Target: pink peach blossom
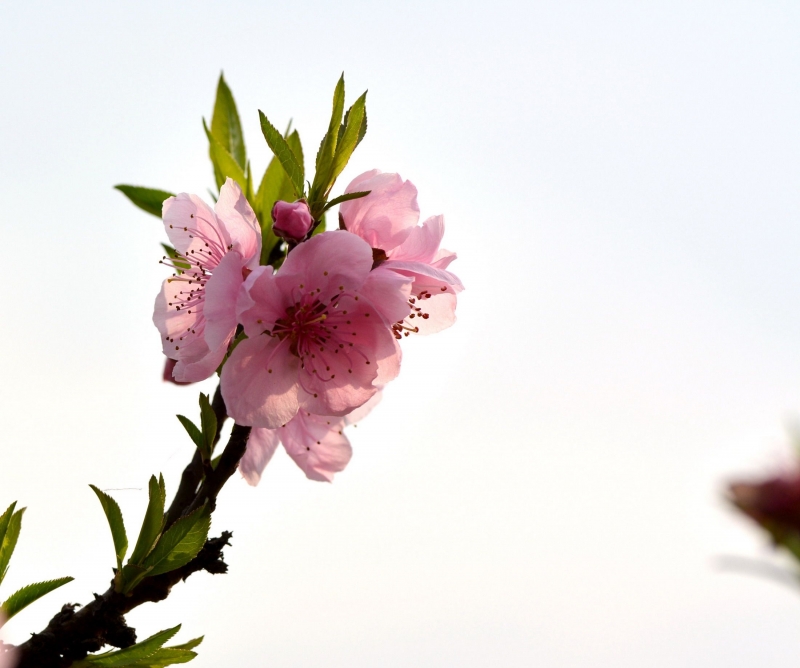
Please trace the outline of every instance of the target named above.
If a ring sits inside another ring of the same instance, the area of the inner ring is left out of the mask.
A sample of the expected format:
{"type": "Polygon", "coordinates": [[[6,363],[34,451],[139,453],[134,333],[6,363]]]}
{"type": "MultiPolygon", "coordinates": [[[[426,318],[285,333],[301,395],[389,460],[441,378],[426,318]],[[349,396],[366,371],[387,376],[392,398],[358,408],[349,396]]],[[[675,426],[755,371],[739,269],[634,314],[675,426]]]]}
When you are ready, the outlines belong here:
{"type": "Polygon", "coordinates": [[[178,254],[177,259],[163,262],[181,271],[165,281],[155,303],[153,321],[161,333],[164,355],[176,361],[172,376],[178,382],[195,382],[209,377],[222,362],[237,325],[235,309],[237,296],[245,275],[258,266],[261,247],[260,227],[253,211],[237,184],[230,177],[222,187],[214,211],[197,196],[183,193],[164,201],[163,218],[167,233],[178,254]]]}
{"type": "Polygon", "coordinates": [[[442,216],[433,216],[418,226],[419,210],[416,199],[417,192],[411,181],[405,181],[397,174],[388,174],[373,170],[356,177],[346,189],[347,193],[370,190],[370,195],[342,203],[339,211],[346,230],[366,240],[375,250],[375,269],[393,272],[413,280],[407,316],[393,323],[393,330],[397,338],[410,333],[428,334],[445,329],[455,322],[456,293],[464,289],[461,281],[446,268],[456,258],[456,254],[439,247],[444,234],[444,220],[442,216]]]}
{"type": "Polygon", "coordinates": [[[273,232],[278,236],[289,241],[300,242],[312,228],[313,220],[308,205],[304,200],[293,202],[277,201],[272,209],[273,227],[273,232]]]}
{"type": "Polygon", "coordinates": [[[362,405],[399,372],[401,354],[389,326],[408,313],[408,301],[412,279],[389,272],[372,272],[372,251],[367,243],[355,235],[340,230],[316,235],[294,248],[276,274],[271,267],[258,267],[246,280],[237,305],[237,312],[248,338],[238,344],[222,370],[221,387],[229,415],[239,424],[274,429],[287,424],[301,409],[316,415],[343,416],[362,405]]]}

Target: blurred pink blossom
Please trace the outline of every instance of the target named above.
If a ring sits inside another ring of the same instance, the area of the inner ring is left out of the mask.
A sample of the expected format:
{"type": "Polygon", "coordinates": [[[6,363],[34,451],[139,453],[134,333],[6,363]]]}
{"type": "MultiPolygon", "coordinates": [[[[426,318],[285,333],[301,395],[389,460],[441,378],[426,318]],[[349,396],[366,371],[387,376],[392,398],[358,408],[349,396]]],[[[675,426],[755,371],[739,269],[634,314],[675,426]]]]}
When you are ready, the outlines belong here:
{"type": "Polygon", "coordinates": [[[308,233],[314,223],[307,203],[301,200],[292,203],[278,200],[272,208],[273,232],[278,236],[289,241],[300,242],[308,233]]]}
{"type": "Polygon", "coordinates": [[[396,338],[413,333],[429,334],[446,328],[455,323],[456,293],[464,289],[460,279],[446,269],[457,255],[440,247],[445,230],[443,216],[430,217],[420,227],[416,189],[410,181],[405,181],[397,174],[388,174],[373,169],[355,178],[346,188],[346,192],[370,191],[370,195],[341,203],[340,214],[346,230],[368,241],[373,249],[375,270],[389,271],[413,279],[407,315],[392,324],[396,338]]]}
{"type": "Polygon", "coordinates": [[[363,240],[348,232],[334,231],[318,235],[295,247],[277,273],[270,267],[258,267],[246,280],[237,305],[237,312],[248,338],[237,345],[222,370],[221,389],[230,416],[239,424],[275,429],[287,424],[301,409],[315,415],[344,416],[366,402],[399,372],[401,353],[388,325],[408,312],[407,303],[411,278],[371,273],[373,251],[363,240]],[[376,307],[374,299],[380,299],[380,308],[376,307]]]}
{"type": "Polygon", "coordinates": [[[195,382],[209,377],[221,363],[237,325],[235,309],[237,296],[245,275],[258,266],[261,246],[260,227],[254,213],[237,184],[229,178],[222,187],[214,211],[197,196],[183,193],[164,201],[163,218],[167,233],[178,254],[177,259],[163,262],[181,271],[165,281],[155,303],[153,319],[161,334],[164,354],[177,362],[172,376],[178,382],[195,382]]]}

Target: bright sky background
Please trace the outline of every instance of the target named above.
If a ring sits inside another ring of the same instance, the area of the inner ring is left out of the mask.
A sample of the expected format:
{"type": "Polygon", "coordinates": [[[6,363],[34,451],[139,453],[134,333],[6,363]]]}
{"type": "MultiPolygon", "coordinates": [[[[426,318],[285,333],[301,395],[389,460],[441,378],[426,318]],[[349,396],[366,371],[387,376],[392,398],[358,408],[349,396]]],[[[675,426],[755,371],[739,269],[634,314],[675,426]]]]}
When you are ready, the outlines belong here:
{"type": "Polygon", "coordinates": [[[213,181],[200,117],[210,117],[217,77],[223,69],[243,117],[247,145],[259,176],[269,156],[256,119],[259,107],[280,127],[292,118],[312,154],[327,122],[334,83],[344,69],[349,102],[368,87],[369,132],[339,184],[372,167],[399,172],[418,186],[422,215],[446,214],[446,247],[460,254],[452,268],[465,283],[455,328],[406,343],[403,372],[376,411],[352,433],[354,460],[331,486],[311,482],[280,452],[257,489],[236,477],[224,488],[212,531],[234,530],[228,576],[195,575],[166,601],[129,615],[141,638],[182,621],[181,639],[206,634],[195,666],[366,667],[745,667],[787,664],[799,655],[800,593],[765,580],[718,571],[719,555],[772,558],[761,536],[725,508],[724,481],[739,473],[775,470],[789,458],[785,426],[800,410],[800,41],[800,7],[794,2],[360,2],[4,2],[0,7],[0,253],[1,438],[0,503],[28,505],[21,542],[0,596],[34,580],[73,574],[76,581],[19,615],[5,630],[11,642],[40,629],[64,601],[85,602],[108,586],[114,554],[101,509],[87,483],[116,491],[132,534],[139,528],[148,476],[163,470],[171,491],[193,449],[173,414],[194,415],[198,389],[162,384],[159,336],[151,323],[152,303],[166,270],[157,264],[164,228],[111,187],[128,183],[203,194],[213,181]]]}

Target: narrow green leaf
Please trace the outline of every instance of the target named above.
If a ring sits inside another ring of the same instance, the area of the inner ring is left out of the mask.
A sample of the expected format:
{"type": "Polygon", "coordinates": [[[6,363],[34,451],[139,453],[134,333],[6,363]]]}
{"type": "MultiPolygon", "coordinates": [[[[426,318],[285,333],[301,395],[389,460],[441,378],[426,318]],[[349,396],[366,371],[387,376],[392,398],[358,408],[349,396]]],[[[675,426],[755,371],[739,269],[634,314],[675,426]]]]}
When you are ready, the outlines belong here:
{"type": "Polygon", "coordinates": [[[23,508],[11,514],[0,545],[0,582],[1,584],[8,570],[8,566],[13,553],[20,533],[21,527],[22,516],[26,508],[23,508]]]}
{"type": "Polygon", "coordinates": [[[149,569],[148,576],[153,576],[168,572],[184,565],[193,559],[204,545],[206,541],[210,527],[210,512],[207,507],[203,506],[189,515],[179,518],[161,537],[157,545],[141,565],[149,569]]]}
{"type": "Polygon", "coordinates": [[[359,136],[363,137],[362,132],[362,125],[365,119],[366,91],[356,101],[348,111],[348,118],[340,142],[338,143],[328,179],[327,193],[343,170],[360,140],[359,136]]]}
{"type": "Polygon", "coordinates": [[[149,482],[149,500],[142,526],[136,545],[128,563],[135,565],[140,564],[154,546],[162,530],[165,498],[163,491],[163,477],[158,480],[152,475],[149,482]]]}
{"type": "Polygon", "coordinates": [[[176,649],[171,648],[162,648],[143,662],[134,665],[138,668],[160,668],[172,665],[187,663],[197,657],[197,653],[192,651],[181,649],[176,649]]]}
{"type": "Polygon", "coordinates": [[[200,636],[200,637],[190,640],[185,643],[178,645],[171,646],[169,649],[175,649],[192,650],[201,644],[204,640],[204,636],[200,636]]]}
{"type": "Polygon", "coordinates": [[[169,641],[180,629],[181,625],[160,632],[130,647],[88,657],[85,661],[89,666],[100,666],[106,668],[118,668],[136,666],[143,668],[154,664],[147,663],[151,658],[155,660],[155,656],[165,643],[169,641]]]}
{"type": "Polygon", "coordinates": [[[117,562],[117,568],[120,569],[127,552],[128,541],[121,511],[116,501],[109,495],[105,493],[93,485],[89,485],[100,501],[109,524],[112,534],[117,562]]]}
{"type": "Polygon", "coordinates": [[[4,617],[6,621],[14,616],[23,609],[43,596],[56,589],[75,579],[71,577],[65,577],[48,581],[28,585],[20,589],[9,597],[0,607],[0,617],[4,617]]]}
{"type": "Polygon", "coordinates": [[[213,135],[206,125],[204,119],[203,124],[209,143],[209,149],[211,158],[216,170],[218,170],[217,181],[218,188],[221,188],[227,177],[232,178],[239,185],[243,192],[247,192],[247,180],[243,169],[217,139],[213,135]]]}
{"type": "Polygon", "coordinates": [[[291,182],[294,188],[295,194],[298,198],[303,196],[304,192],[304,173],[301,165],[287,142],[277,129],[272,125],[264,114],[259,109],[259,114],[262,131],[269,146],[283,167],[291,182]]]}
{"type": "Polygon", "coordinates": [[[301,173],[305,174],[304,156],[301,142],[299,134],[297,130],[293,130],[286,138],[287,143],[298,163],[300,167],[301,173]]]}
{"type": "Polygon", "coordinates": [[[213,451],[217,428],[217,418],[209,400],[209,396],[200,392],[199,400],[201,419],[202,434],[204,439],[204,447],[203,451],[206,459],[210,459],[213,451]]]}
{"type": "Polygon", "coordinates": [[[345,89],[344,74],[342,74],[337,84],[334,92],[331,117],[328,129],[319,147],[315,164],[315,172],[314,188],[319,185],[317,180],[321,173],[327,173],[335,155],[338,138],[338,130],[342,120],[342,115],[344,110],[345,94],[345,89]]]}
{"type": "Polygon", "coordinates": [[[174,196],[172,193],[161,190],[129,185],[120,184],[113,186],[127,196],[132,203],[147,212],[159,218],[162,218],[162,206],[164,201],[168,198],[174,196]]]}
{"type": "Polygon", "coordinates": [[[332,207],[343,202],[355,199],[362,198],[370,194],[371,191],[359,191],[357,192],[347,193],[339,196],[331,200],[325,205],[324,210],[326,211],[332,207]]]}
{"type": "Polygon", "coordinates": [[[245,168],[246,160],[246,154],[240,118],[231,92],[221,73],[219,80],[211,123],[211,132],[217,140],[234,159],[241,168],[245,168]]]}
{"type": "Polygon", "coordinates": [[[0,544],[1,546],[7,530],[16,505],[16,501],[11,503],[11,504],[1,516],[0,514],[0,544]]]}
{"type": "Polygon", "coordinates": [[[205,440],[202,431],[189,419],[182,415],[176,415],[178,419],[184,427],[187,432],[194,443],[203,454],[205,444],[205,440]]]}

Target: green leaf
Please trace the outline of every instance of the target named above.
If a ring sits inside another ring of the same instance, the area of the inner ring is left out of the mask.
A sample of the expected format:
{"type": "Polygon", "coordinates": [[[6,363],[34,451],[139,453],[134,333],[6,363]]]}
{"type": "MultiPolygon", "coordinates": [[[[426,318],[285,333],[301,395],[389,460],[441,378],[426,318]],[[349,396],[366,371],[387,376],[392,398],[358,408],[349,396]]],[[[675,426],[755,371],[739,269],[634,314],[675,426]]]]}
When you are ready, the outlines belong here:
{"type": "Polygon", "coordinates": [[[196,556],[206,541],[210,527],[210,510],[205,505],[186,516],[179,518],[161,537],[156,546],[141,565],[149,569],[148,576],[154,576],[174,570],[186,564],[196,556]]]}
{"type": "Polygon", "coordinates": [[[23,508],[14,512],[15,501],[4,514],[3,519],[5,520],[6,514],[10,513],[6,525],[0,545],[0,582],[1,584],[8,570],[8,566],[13,553],[20,533],[22,516],[26,508],[23,508]]]}
{"type": "Polygon", "coordinates": [[[207,454],[206,459],[210,459],[213,451],[217,428],[217,419],[216,414],[210,403],[208,395],[200,393],[199,401],[201,417],[202,434],[204,438],[204,452],[207,454]]]}
{"type": "Polygon", "coordinates": [[[6,533],[12,517],[16,505],[16,501],[11,503],[11,504],[1,516],[0,514],[0,545],[1,545],[6,533]]]}
{"type": "Polygon", "coordinates": [[[182,415],[176,415],[178,419],[184,427],[192,440],[198,448],[203,454],[205,443],[205,439],[201,430],[189,419],[182,415]]]}
{"type": "Polygon", "coordinates": [[[129,561],[133,565],[139,565],[153,548],[163,528],[165,498],[162,475],[159,481],[152,475],[149,482],[149,500],[142,526],[137,542],[129,561]]]}
{"type": "Polygon", "coordinates": [[[73,581],[73,577],[66,577],[57,579],[28,585],[20,589],[9,597],[0,607],[0,617],[4,617],[6,621],[14,616],[23,609],[43,596],[69,582],[73,581]]]}
{"type": "Polygon", "coordinates": [[[121,511],[116,501],[109,495],[103,492],[93,485],[89,485],[100,501],[108,521],[111,530],[117,561],[117,568],[121,569],[123,561],[127,553],[128,541],[121,511]]]}
{"type": "Polygon", "coordinates": [[[115,590],[120,593],[126,594],[133,590],[148,574],[148,569],[139,565],[128,563],[118,573],[114,580],[115,590]]]}
{"type": "Polygon", "coordinates": [[[342,74],[336,86],[333,98],[332,113],[328,129],[319,147],[315,164],[315,178],[311,193],[316,193],[321,181],[328,172],[334,157],[338,140],[338,132],[344,110],[345,92],[344,74],[342,74]]]}
{"type": "Polygon", "coordinates": [[[355,199],[362,198],[370,194],[371,191],[359,191],[357,192],[347,193],[337,197],[331,200],[325,205],[324,210],[326,211],[332,207],[343,202],[348,201],[355,199]]]}
{"type": "Polygon", "coordinates": [[[129,185],[120,184],[113,186],[127,196],[132,203],[147,212],[159,218],[162,218],[162,206],[164,201],[168,198],[174,196],[172,193],[161,190],[129,185]]]}
{"type": "Polygon", "coordinates": [[[244,168],[246,164],[246,154],[240,118],[231,92],[221,73],[219,80],[214,108],[211,121],[211,133],[225,150],[229,153],[240,167],[244,168]]]}
{"type": "Polygon", "coordinates": [[[180,645],[175,645],[170,647],[169,649],[176,649],[191,650],[195,648],[201,644],[204,640],[204,636],[200,636],[180,645]]]}
{"type": "Polygon", "coordinates": [[[302,197],[304,193],[304,173],[303,168],[287,142],[277,129],[272,125],[264,114],[259,109],[259,114],[262,131],[269,146],[278,159],[289,178],[293,186],[296,197],[302,197]]]}
{"type": "Polygon", "coordinates": [[[337,145],[335,154],[328,178],[329,184],[325,192],[327,194],[332,186],[347,164],[353,152],[366,131],[366,91],[356,101],[348,111],[341,139],[337,145]]]}
{"type": "Polygon", "coordinates": [[[210,156],[215,167],[215,174],[217,174],[217,185],[220,189],[228,176],[236,181],[244,193],[247,193],[247,179],[243,169],[217,139],[213,135],[203,119],[203,126],[206,132],[209,143],[210,156]]]}
{"type": "MultiPolygon", "coordinates": [[[[282,166],[277,158],[272,158],[263,176],[256,195],[254,208],[261,224],[262,236],[262,251],[260,263],[266,265],[272,250],[280,240],[272,231],[273,223],[271,213],[275,202],[279,200],[292,201],[296,198],[295,188],[282,166]]],[[[298,132],[294,131],[286,135],[286,141],[302,168],[304,163],[302,144],[298,132]]]]}
{"type": "MultiPolygon", "coordinates": [[[[156,663],[158,651],[180,630],[181,624],[177,626],[160,632],[130,647],[88,657],[84,661],[87,666],[98,666],[106,668],[117,668],[137,666],[143,668],[154,665],[160,665],[156,663]]],[[[162,665],[171,665],[167,663],[162,665]]]]}

